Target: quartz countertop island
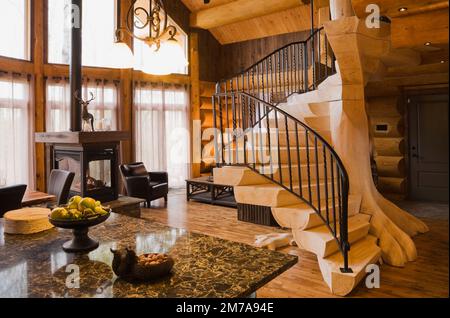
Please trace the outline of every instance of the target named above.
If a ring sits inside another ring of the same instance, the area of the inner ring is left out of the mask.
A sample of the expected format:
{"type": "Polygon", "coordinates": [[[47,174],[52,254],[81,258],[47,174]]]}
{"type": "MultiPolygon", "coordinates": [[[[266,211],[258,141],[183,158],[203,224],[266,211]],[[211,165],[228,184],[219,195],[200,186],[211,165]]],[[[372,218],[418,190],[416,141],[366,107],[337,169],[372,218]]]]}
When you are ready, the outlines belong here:
{"type": "Polygon", "coordinates": [[[223,298],[248,297],[264,285],[297,263],[297,256],[275,252],[188,231],[112,213],[111,217],[104,223],[90,229],[89,235],[100,242],[100,247],[88,254],[67,254],[62,249],[62,244],[71,238],[72,234],[69,230],[53,229],[33,235],[10,235],[4,233],[3,219],[0,219],[0,297],[60,297],[123,298],[127,297],[150,298],[189,298],[194,297],[223,298]],[[149,253],[167,253],[174,258],[175,264],[170,275],[159,280],[145,283],[130,283],[116,277],[111,268],[113,255],[109,249],[133,248],[138,254],[149,253]],[[78,281],[74,278],[78,271],[80,276],[78,281]]]}

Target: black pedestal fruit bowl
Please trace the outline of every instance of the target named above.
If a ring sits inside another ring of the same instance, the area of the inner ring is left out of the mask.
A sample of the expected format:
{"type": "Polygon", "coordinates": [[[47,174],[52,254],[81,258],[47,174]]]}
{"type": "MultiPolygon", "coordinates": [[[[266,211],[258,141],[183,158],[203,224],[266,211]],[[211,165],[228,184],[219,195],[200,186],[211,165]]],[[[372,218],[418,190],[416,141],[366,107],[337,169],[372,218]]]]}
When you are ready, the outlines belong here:
{"type": "Polygon", "coordinates": [[[99,246],[98,242],[90,238],[88,234],[89,228],[97,225],[102,223],[108,219],[111,213],[110,210],[107,214],[94,217],[86,219],[75,220],[69,219],[52,219],[49,215],[49,222],[56,227],[66,229],[71,229],[73,233],[73,239],[63,244],[62,248],[65,252],[70,253],[86,253],[95,250],[99,246]]]}

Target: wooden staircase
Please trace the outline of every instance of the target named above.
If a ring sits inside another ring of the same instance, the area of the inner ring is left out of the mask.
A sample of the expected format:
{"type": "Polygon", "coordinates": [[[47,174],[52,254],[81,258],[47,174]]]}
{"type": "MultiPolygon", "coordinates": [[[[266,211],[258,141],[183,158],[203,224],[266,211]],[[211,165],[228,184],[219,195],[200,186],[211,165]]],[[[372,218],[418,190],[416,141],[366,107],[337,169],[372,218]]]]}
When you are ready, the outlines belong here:
{"type": "MultiPolygon", "coordinates": [[[[345,296],[364,278],[366,267],[380,260],[381,254],[376,237],[369,235],[370,215],[360,213],[361,195],[350,195],[348,199],[348,241],[351,245],[347,260],[353,273],[342,273],[343,258],[337,241],[329,229],[330,224],[326,224],[322,219],[338,220],[340,215],[336,213],[338,203],[323,199],[324,192],[332,193],[333,187],[331,181],[325,182],[324,156],[317,156],[313,136],[309,136],[307,141],[304,131],[295,132],[295,125],[290,121],[287,126],[278,118],[278,133],[271,131],[263,124],[257,136],[253,136],[255,143],[255,149],[246,149],[246,158],[255,158],[255,170],[248,167],[238,167],[233,164],[244,164],[244,149],[237,142],[224,151],[225,162],[232,165],[214,169],[214,179],[216,183],[233,185],[237,203],[270,207],[275,219],[281,227],[291,229],[297,244],[300,248],[316,254],[324,280],[334,294],[345,296]],[[270,151],[268,145],[269,139],[280,141],[276,146],[272,144],[271,148],[279,148],[277,162],[267,163],[270,151]],[[300,192],[300,186],[304,195],[311,198],[314,206],[320,206],[320,215],[312,207],[290,191],[291,179],[293,191],[300,192]],[[308,189],[308,179],[319,186],[322,197],[318,203],[317,187],[308,189]],[[295,146],[287,147],[287,134],[290,140],[299,140],[299,150],[295,146]],[[286,188],[270,180],[272,174],[275,181],[281,182],[286,188]],[[297,153],[300,154],[300,166],[297,160],[297,153]]],[[[283,109],[316,131],[328,142],[332,144],[330,128],[330,109],[333,105],[333,87],[338,80],[339,74],[335,74],[324,81],[316,90],[300,95],[293,95],[287,103],[278,105],[278,109],[283,109]]],[[[276,120],[269,114],[269,127],[275,126],[276,120]]],[[[330,172],[330,159],[326,158],[328,168],[330,172]]],[[[340,231],[337,225],[335,230],[339,237],[340,231]]],[[[335,181],[334,189],[338,188],[335,181]]]]}
{"type": "Polygon", "coordinates": [[[325,281],[335,295],[348,295],[364,276],[367,265],[377,262],[381,256],[381,251],[377,244],[377,239],[369,234],[371,215],[359,213],[363,196],[349,193],[347,174],[339,158],[333,149],[331,112],[335,103],[343,99],[340,75],[330,52],[316,52],[317,47],[326,47],[326,37],[318,31],[310,38],[311,42],[295,43],[277,51],[248,70],[230,80],[219,82],[213,101],[215,120],[214,126],[221,132],[216,138],[216,161],[220,167],[214,169],[214,183],[233,185],[236,201],[240,204],[269,207],[275,219],[281,227],[291,229],[295,240],[299,247],[316,255],[325,281]],[[309,54],[310,60],[304,57],[309,54]]]}

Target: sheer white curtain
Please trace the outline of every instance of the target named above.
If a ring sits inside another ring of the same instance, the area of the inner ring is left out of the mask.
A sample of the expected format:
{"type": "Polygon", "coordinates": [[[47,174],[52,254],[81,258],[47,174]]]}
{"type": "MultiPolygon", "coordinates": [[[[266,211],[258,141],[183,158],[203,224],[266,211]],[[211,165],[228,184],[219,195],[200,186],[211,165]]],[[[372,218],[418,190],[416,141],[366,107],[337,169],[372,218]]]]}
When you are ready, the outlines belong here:
{"type": "Polygon", "coordinates": [[[49,132],[57,132],[68,131],[70,127],[70,87],[68,78],[63,79],[59,78],[48,78],[46,84],[47,84],[46,103],[46,130],[49,132]]]}
{"type": "MultiPolygon", "coordinates": [[[[95,117],[94,128],[99,131],[106,130],[116,130],[118,125],[117,113],[118,109],[118,83],[112,81],[84,79],[83,84],[82,93],[83,99],[89,99],[92,92],[95,98],[89,105],[88,110],[95,117]]],[[[46,83],[47,87],[46,122],[47,132],[69,131],[70,127],[70,87],[68,78],[48,78],[46,83]]]]}
{"type": "Polygon", "coordinates": [[[34,140],[33,136],[34,130],[33,112],[32,105],[30,98],[30,81],[28,76],[0,72],[0,186],[19,184],[27,184],[29,189],[34,189],[35,182],[34,171],[34,140]]]}
{"type": "Polygon", "coordinates": [[[169,186],[172,188],[181,188],[185,186],[185,179],[188,178],[190,173],[189,168],[190,139],[189,135],[189,104],[187,87],[182,85],[178,85],[155,83],[146,83],[140,82],[135,84],[134,101],[134,117],[136,149],[136,160],[144,162],[148,171],[167,171],[169,175],[169,186]]]}

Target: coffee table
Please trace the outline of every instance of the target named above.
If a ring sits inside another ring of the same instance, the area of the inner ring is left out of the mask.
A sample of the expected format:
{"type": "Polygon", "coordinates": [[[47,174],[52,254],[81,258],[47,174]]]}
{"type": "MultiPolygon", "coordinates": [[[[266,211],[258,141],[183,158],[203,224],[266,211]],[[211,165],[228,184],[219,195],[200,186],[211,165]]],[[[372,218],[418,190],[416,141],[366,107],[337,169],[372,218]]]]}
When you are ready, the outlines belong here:
{"type": "Polygon", "coordinates": [[[99,241],[100,247],[85,255],[67,254],[61,249],[61,243],[71,238],[71,231],[56,228],[32,235],[12,235],[4,234],[4,221],[0,219],[0,298],[9,297],[67,297],[80,298],[91,297],[124,298],[128,297],[149,298],[223,298],[246,297],[253,295],[258,289],[297,263],[297,256],[272,251],[188,231],[184,229],[167,227],[157,223],[113,213],[107,221],[90,229],[90,236],[99,241]],[[171,275],[153,282],[143,283],[130,283],[117,278],[111,268],[113,256],[110,249],[118,249],[130,247],[140,254],[153,252],[170,254],[175,261],[171,275]],[[79,289],[67,283],[75,272],[79,272],[79,289]]]}
{"type": "Polygon", "coordinates": [[[205,203],[230,207],[237,208],[237,204],[234,197],[234,193],[233,186],[229,185],[220,184],[214,183],[212,177],[200,177],[186,180],[186,195],[188,201],[193,200],[205,203]]]}

